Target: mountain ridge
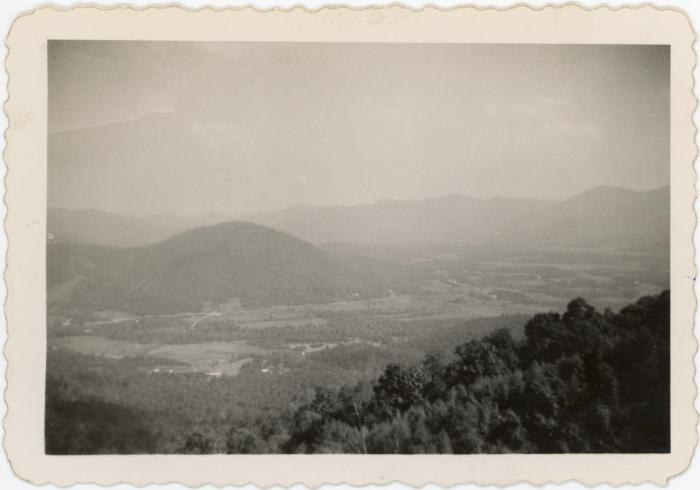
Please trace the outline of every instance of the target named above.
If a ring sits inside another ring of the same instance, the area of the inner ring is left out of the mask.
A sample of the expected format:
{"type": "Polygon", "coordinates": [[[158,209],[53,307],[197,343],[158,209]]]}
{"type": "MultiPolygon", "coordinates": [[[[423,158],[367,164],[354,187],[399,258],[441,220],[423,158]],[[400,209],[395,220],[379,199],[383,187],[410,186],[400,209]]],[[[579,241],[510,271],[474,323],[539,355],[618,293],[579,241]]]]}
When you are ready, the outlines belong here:
{"type": "Polygon", "coordinates": [[[461,194],[456,194],[412,200],[384,199],[373,203],[342,206],[317,206],[299,205],[272,212],[250,214],[234,217],[223,214],[208,216],[159,216],[134,218],[96,210],[71,210],[50,208],[48,212],[48,230],[54,242],[77,242],[121,246],[137,246],[160,241],[181,232],[204,225],[234,221],[252,222],[278,230],[312,243],[347,243],[361,245],[385,245],[395,242],[438,241],[482,244],[492,242],[506,243],[512,241],[536,244],[546,236],[568,245],[583,241],[583,245],[594,245],[595,238],[605,245],[646,244],[653,241],[663,246],[670,216],[670,186],[663,186],[648,190],[637,191],[615,186],[596,186],[561,200],[539,200],[531,198],[501,197],[478,198],[461,194]],[[569,223],[576,223],[586,229],[590,237],[583,236],[569,223]],[[635,232],[633,227],[641,227],[642,233],[635,232]],[[562,227],[570,230],[568,238],[562,227]],[[78,218],[71,220],[67,216],[78,218]]]}
{"type": "Polygon", "coordinates": [[[370,205],[292,208],[277,212],[244,216],[242,219],[279,229],[313,243],[342,242],[363,245],[378,245],[401,241],[417,241],[430,240],[479,244],[517,242],[535,245],[544,241],[546,237],[553,237],[562,244],[601,245],[615,245],[624,246],[654,242],[652,246],[663,246],[667,241],[670,213],[669,186],[663,186],[649,190],[637,191],[611,186],[597,186],[563,200],[547,201],[525,198],[494,197],[481,199],[462,195],[454,195],[410,201],[383,201],[370,205]],[[592,234],[588,238],[566,223],[576,221],[592,234]],[[570,229],[570,238],[561,230],[562,226],[570,229]]]}

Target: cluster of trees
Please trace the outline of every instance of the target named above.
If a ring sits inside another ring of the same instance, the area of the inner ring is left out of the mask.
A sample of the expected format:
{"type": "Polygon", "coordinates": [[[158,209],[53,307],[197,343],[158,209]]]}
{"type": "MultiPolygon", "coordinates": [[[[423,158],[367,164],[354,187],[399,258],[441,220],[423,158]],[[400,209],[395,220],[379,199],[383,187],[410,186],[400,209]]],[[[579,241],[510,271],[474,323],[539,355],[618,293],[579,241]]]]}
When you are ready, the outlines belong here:
{"type": "MultiPolygon", "coordinates": [[[[457,347],[452,358],[429,354],[419,366],[389,365],[374,383],[361,383],[335,390],[318,389],[311,401],[299,407],[287,420],[262,420],[257,424],[233,427],[226,438],[226,450],[232,453],[286,452],[291,453],[459,453],[668,452],[670,448],[670,308],[668,291],[657,296],[644,298],[615,314],[608,310],[600,313],[580,298],[571,302],[564,313],[539,313],[526,323],[524,339],[515,340],[508,330],[500,330],[484,338],[472,340],[457,347]]],[[[206,439],[200,432],[192,433],[183,449],[187,452],[207,452],[206,439]]]]}

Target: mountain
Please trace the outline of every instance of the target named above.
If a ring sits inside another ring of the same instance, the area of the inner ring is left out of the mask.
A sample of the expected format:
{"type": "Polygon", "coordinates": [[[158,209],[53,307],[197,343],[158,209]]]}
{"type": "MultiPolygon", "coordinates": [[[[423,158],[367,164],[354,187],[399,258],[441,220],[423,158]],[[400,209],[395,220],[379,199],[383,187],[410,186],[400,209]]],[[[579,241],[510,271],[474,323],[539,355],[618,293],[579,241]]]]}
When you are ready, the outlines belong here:
{"type": "Polygon", "coordinates": [[[244,220],[275,228],[312,243],[336,242],[384,247],[407,242],[444,242],[448,243],[541,246],[545,245],[587,247],[615,246],[635,248],[668,248],[670,228],[670,191],[668,186],[648,191],[637,192],[617,187],[604,186],[588,190],[569,199],[557,201],[503,198],[478,199],[460,195],[409,201],[387,200],[367,205],[328,207],[294,207],[278,212],[246,216],[244,220]]]}
{"type": "Polygon", "coordinates": [[[190,229],[231,220],[232,218],[222,215],[189,216],[167,215],[157,215],[140,218],[129,217],[93,209],[79,209],[49,208],[47,214],[47,230],[49,242],[54,243],[70,242],[121,247],[139,246],[154,243],[190,229]]]}
{"type": "MultiPolygon", "coordinates": [[[[521,247],[528,246],[602,247],[613,246],[636,249],[668,249],[670,234],[670,190],[668,186],[648,191],[637,192],[617,187],[601,186],[583,192],[569,199],[557,201],[504,198],[479,199],[458,195],[418,200],[385,200],[366,205],[327,207],[298,206],[275,212],[242,216],[238,220],[258,224],[284,232],[310,243],[323,244],[325,250],[349,252],[354,255],[389,257],[401,248],[430,247],[440,244],[442,250],[449,250],[454,244],[521,247]]],[[[193,228],[229,221],[230,217],[222,214],[201,216],[158,215],[137,219],[95,210],[48,209],[48,231],[51,235],[50,243],[71,242],[125,247],[151,244],[193,228]]]]}
{"type": "Polygon", "coordinates": [[[250,306],[326,303],[340,300],[382,296],[409,284],[409,277],[401,266],[369,258],[343,256],[325,251],[281,232],[250,223],[230,222],[191,230],[154,244],[139,247],[121,248],[72,243],[50,243],[47,247],[47,274],[48,302],[52,311],[87,312],[108,309],[137,313],[189,312],[237,299],[250,306]]]}
{"type": "Polygon", "coordinates": [[[637,192],[615,187],[598,187],[584,192],[562,203],[562,208],[551,223],[543,232],[549,240],[569,246],[588,246],[599,247],[609,245],[633,249],[650,249],[663,251],[668,254],[670,246],[670,187],[666,186],[654,190],[637,192]]]}

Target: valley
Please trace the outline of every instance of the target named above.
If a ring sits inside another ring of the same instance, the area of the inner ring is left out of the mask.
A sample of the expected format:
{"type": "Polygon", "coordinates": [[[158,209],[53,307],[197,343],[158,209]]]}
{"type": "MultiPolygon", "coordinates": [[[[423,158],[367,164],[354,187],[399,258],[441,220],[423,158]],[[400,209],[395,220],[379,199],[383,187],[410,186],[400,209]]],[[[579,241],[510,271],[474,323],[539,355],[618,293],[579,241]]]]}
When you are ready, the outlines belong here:
{"type": "MultiPolygon", "coordinates": [[[[389,364],[416,365],[427,353],[452,358],[455,346],[505,329],[516,339],[523,339],[526,321],[538,312],[563,311],[573,298],[583,297],[599,310],[617,310],[640,297],[659,293],[669,287],[669,260],[660,240],[611,239],[596,247],[553,239],[551,243],[507,239],[484,242],[434,240],[375,244],[328,242],[317,245],[261,225],[233,222],[195,228],[150,244],[122,247],[60,241],[47,243],[47,390],[64,400],[92,400],[136,413],[153,427],[158,441],[149,451],[180,452],[194,432],[204,427],[221,437],[231,427],[244,426],[269,416],[280,421],[312,398],[317,390],[373,382],[389,364]]],[[[67,230],[61,236],[75,236],[67,230]]]]}
{"type": "Polygon", "coordinates": [[[219,304],[208,304],[202,310],[176,313],[145,314],[109,309],[70,314],[64,303],[48,314],[49,348],[111,358],[147,356],[174,360],[190,367],[188,372],[238,375],[243,364],[251,360],[286,354],[302,356],[308,352],[300,345],[323,345],[308,351],[330,350],[354,342],[370,350],[380,346],[396,348],[431,331],[456,327],[471,320],[533,314],[540,311],[561,310],[572,297],[586,297],[598,308],[615,310],[637,297],[657,293],[668,286],[668,271],[649,254],[629,251],[559,250],[525,250],[507,257],[490,252],[412,257],[404,261],[402,271],[416,280],[411,292],[397,293],[390,289],[388,295],[363,299],[290,305],[245,306],[238,297],[219,304]],[[168,349],[169,345],[190,345],[189,352],[197,352],[195,361],[186,351],[168,349]],[[210,343],[222,343],[227,348],[211,349],[210,343]],[[547,263],[541,256],[545,254],[550,258],[547,263]],[[225,367],[234,362],[235,368],[225,367]]]}

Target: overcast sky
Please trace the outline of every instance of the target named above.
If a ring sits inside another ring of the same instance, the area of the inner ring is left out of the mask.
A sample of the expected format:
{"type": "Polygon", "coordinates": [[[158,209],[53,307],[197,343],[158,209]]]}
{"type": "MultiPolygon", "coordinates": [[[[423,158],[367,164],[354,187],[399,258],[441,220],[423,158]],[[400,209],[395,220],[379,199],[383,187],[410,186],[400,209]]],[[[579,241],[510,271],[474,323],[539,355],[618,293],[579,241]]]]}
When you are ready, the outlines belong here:
{"type": "Polygon", "coordinates": [[[459,193],[478,197],[521,196],[545,199],[565,198],[596,185],[615,185],[638,190],[669,184],[669,49],[659,46],[592,46],[399,44],[213,43],[53,41],[49,42],[49,205],[53,207],[95,208],[128,215],[225,213],[233,215],[277,209],[299,204],[324,205],[365,203],[387,198],[410,199],[459,193]]]}

